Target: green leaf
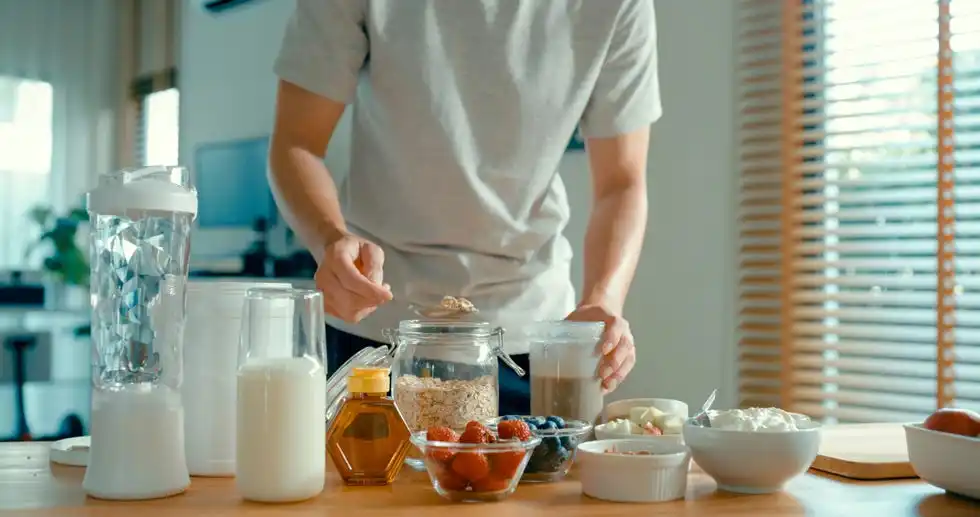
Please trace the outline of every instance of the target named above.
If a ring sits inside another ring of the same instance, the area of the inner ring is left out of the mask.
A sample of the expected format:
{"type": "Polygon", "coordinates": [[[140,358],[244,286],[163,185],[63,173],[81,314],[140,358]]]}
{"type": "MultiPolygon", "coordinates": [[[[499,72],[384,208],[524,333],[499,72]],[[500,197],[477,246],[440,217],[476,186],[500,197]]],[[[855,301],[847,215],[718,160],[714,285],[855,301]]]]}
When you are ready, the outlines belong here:
{"type": "Polygon", "coordinates": [[[29,210],[28,214],[28,218],[43,228],[47,226],[53,214],[53,210],[49,207],[38,205],[29,210]]]}
{"type": "Polygon", "coordinates": [[[86,222],[90,219],[87,211],[80,208],[75,209],[71,210],[68,217],[71,219],[81,223],[82,222],[86,222]]]}

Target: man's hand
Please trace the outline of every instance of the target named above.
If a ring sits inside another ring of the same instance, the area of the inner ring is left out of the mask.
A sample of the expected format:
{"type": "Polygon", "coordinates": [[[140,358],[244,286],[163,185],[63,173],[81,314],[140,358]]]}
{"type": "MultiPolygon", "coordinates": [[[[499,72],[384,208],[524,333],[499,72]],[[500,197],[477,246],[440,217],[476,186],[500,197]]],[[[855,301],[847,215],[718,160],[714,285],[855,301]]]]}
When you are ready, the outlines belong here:
{"type": "Polygon", "coordinates": [[[392,294],[388,285],[383,283],[383,271],[384,255],[382,249],[373,243],[349,234],[343,234],[328,243],[314,277],[317,288],[324,293],[324,308],[327,313],[351,323],[358,322],[370,314],[380,305],[392,299],[392,294]]]}
{"type": "Polygon", "coordinates": [[[636,359],[634,341],[628,322],[623,318],[599,305],[581,305],[565,319],[572,321],[599,322],[605,323],[604,333],[597,347],[596,353],[601,354],[598,372],[605,393],[609,393],[615,390],[631,371],[636,359]]]}

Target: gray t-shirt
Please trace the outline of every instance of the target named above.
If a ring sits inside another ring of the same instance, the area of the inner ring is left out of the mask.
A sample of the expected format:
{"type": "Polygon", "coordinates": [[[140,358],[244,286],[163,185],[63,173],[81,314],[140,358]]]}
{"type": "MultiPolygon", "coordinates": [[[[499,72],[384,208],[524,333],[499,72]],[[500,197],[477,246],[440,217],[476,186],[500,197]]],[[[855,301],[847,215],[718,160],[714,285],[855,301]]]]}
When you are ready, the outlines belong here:
{"type": "MultiPolygon", "coordinates": [[[[570,277],[571,246],[562,233],[569,219],[569,204],[557,166],[577,126],[585,137],[608,137],[647,127],[661,115],[657,67],[655,18],[652,0],[298,0],[274,69],[280,78],[325,97],[354,105],[350,175],[340,190],[349,229],[381,246],[385,253],[384,280],[392,285],[394,299],[356,326],[330,321],[346,331],[383,342],[382,330],[414,316],[407,304],[437,302],[444,294],[468,297],[480,309],[480,317],[511,329],[527,321],[564,318],[574,307],[575,296],[570,277]]],[[[526,345],[511,339],[505,348],[511,353],[526,353],[526,345]]]]}

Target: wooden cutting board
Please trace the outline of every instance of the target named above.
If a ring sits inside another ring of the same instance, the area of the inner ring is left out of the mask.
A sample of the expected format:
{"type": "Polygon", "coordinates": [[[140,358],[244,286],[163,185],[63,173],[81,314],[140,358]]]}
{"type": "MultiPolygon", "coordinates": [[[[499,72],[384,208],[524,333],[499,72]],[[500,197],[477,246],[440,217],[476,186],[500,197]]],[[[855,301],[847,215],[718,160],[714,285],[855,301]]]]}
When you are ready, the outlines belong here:
{"type": "Polygon", "coordinates": [[[811,468],[817,470],[849,478],[861,480],[872,480],[913,478],[917,477],[909,462],[905,434],[902,424],[887,423],[889,424],[861,424],[828,426],[823,429],[820,449],[818,455],[811,468]]]}

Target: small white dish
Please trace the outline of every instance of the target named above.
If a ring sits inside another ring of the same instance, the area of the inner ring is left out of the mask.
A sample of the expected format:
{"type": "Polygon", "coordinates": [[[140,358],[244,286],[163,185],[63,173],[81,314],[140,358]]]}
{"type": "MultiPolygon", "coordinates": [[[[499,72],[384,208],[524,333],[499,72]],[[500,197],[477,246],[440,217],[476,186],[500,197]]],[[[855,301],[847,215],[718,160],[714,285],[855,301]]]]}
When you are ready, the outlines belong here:
{"type": "Polygon", "coordinates": [[[920,424],[908,424],[904,426],[909,457],[913,469],[920,478],[930,484],[954,494],[980,500],[980,486],[977,475],[977,467],[980,463],[980,438],[974,438],[926,429],[920,424]]]}
{"type": "Polygon", "coordinates": [[[608,422],[620,418],[629,418],[630,409],[636,407],[652,407],[669,414],[676,415],[686,420],[689,416],[689,409],[687,404],[681,401],[673,399],[651,398],[634,398],[619,400],[606,404],[603,411],[603,422],[608,422]]]}
{"type": "Polygon", "coordinates": [[[58,464],[83,467],[87,466],[89,456],[90,440],[90,436],[83,436],[59,440],[52,443],[50,447],[49,457],[50,461],[58,464]]]}
{"type": "Polygon", "coordinates": [[[617,419],[629,419],[630,409],[638,407],[653,407],[668,414],[677,416],[684,420],[688,418],[688,405],[678,400],[655,398],[634,398],[611,402],[604,407],[602,418],[603,424],[595,427],[594,432],[595,437],[600,440],[613,439],[631,439],[655,441],[669,443],[684,444],[683,434],[655,435],[649,435],[618,432],[603,425],[617,419]]]}
{"type": "Polygon", "coordinates": [[[650,435],[626,433],[618,432],[600,425],[594,428],[594,435],[597,440],[631,439],[640,440],[673,443],[683,445],[684,443],[682,434],[661,435],[650,435]]]}
{"type": "Polygon", "coordinates": [[[731,492],[749,494],[762,494],[780,491],[788,481],[806,472],[816,458],[820,444],[820,423],[810,422],[806,428],[795,431],[763,431],[757,432],[699,427],[687,421],[683,429],[685,442],[691,451],[693,461],[706,473],[716,481],[719,489],[731,492]]]}
{"type": "Polygon", "coordinates": [[[605,501],[638,503],[664,502],[684,498],[687,487],[687,479],[691,457],[688,448],[680,444],[658,441],[625,439],[621,440],[600,440],[582,443],[577,447],[576,460],[583,493],[587,496],[605,501]],[[640,455],[609,453],[609,449],[619,452],[647,452],[652,454],[640,455]]]}

